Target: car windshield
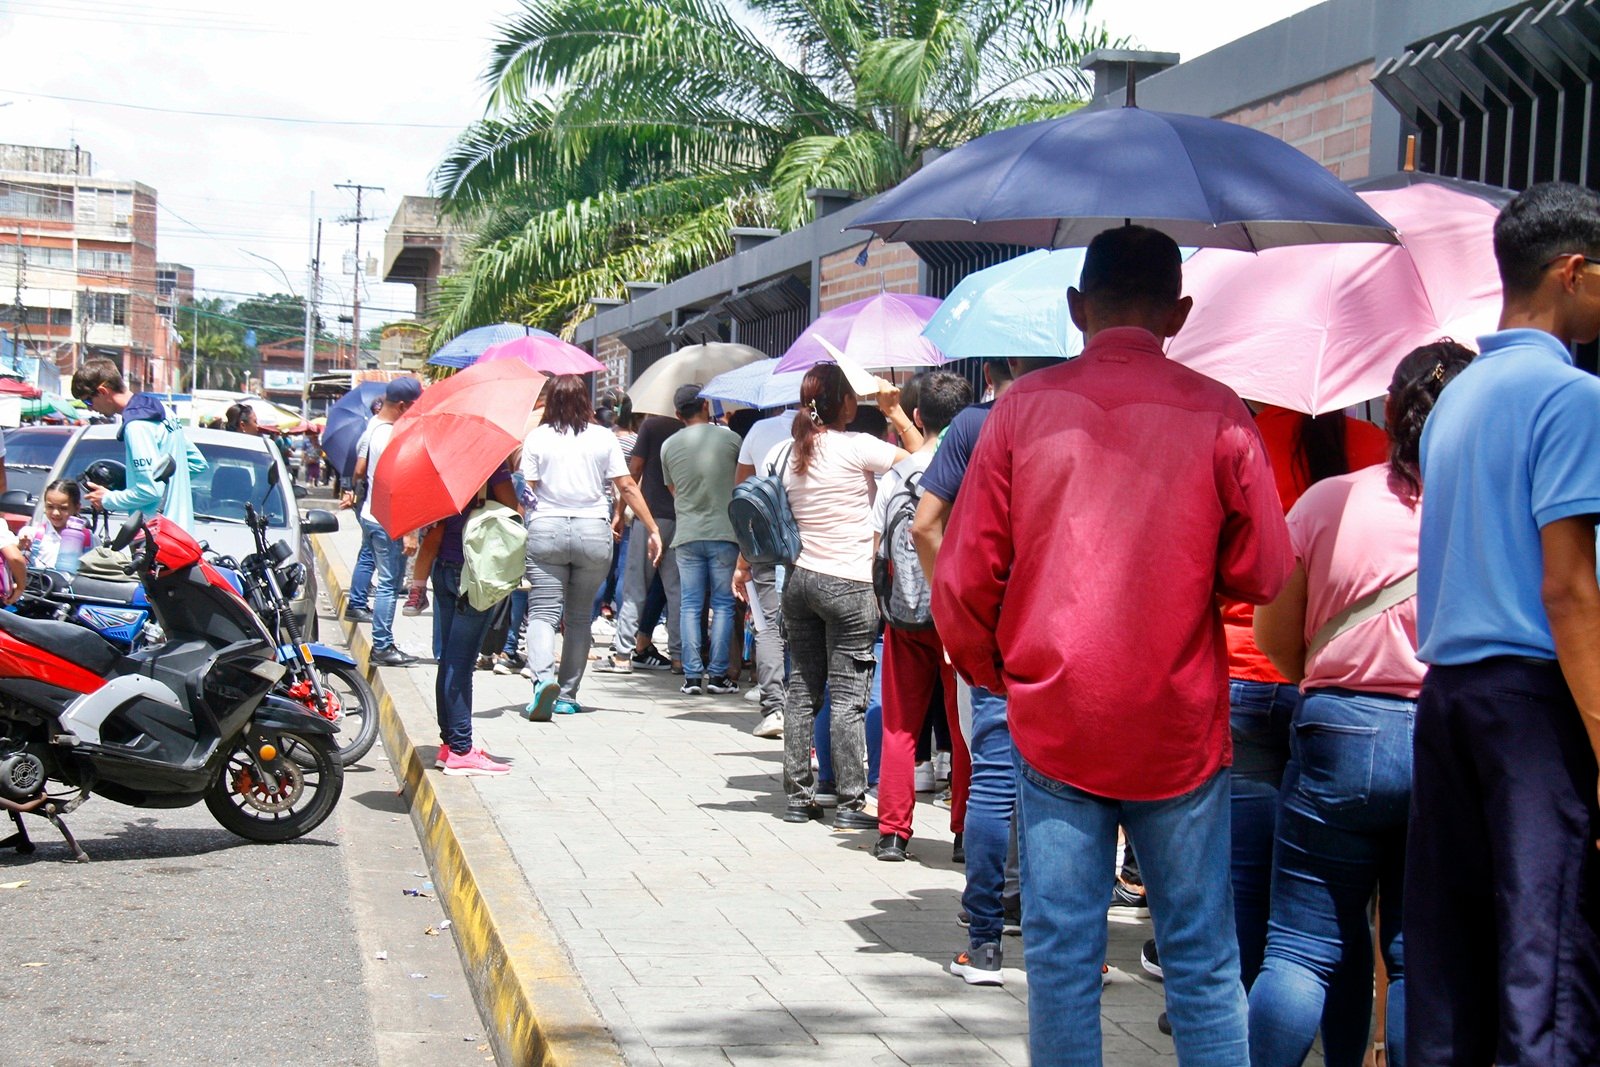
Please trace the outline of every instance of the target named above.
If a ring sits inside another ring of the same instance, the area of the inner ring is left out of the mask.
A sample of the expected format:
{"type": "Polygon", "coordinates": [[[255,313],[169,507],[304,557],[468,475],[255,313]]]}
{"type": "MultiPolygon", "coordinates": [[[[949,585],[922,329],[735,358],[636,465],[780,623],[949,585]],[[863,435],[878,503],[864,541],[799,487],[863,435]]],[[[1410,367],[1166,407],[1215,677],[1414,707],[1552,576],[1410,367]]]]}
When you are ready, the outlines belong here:
{"type": "MultiPolygon", "coordinates": [[[[190,479],[196,521],[244,522],[245,503],[251,503],[266,514],[271,527],[287,526],[282,484],[268,487],[268,471],[275,459],[265,450],[239,448],[210,442],[197,444],[209,465],[206,471],[190,479]]],[[[83,437],[76,443],[66,469],[66,475],[76,478],[91,464],[102,459],[124,462],[124,445],[114,438],[83,437]]]]}
{"type": "Polygon", "coordinates": [[[71,438],[70,432],[22,428],[7,431],[5,436],[6,450],[5,457],[7,489],[25,492],[30,502],[37,501],[51,469],[63,448],[71,438]]]}

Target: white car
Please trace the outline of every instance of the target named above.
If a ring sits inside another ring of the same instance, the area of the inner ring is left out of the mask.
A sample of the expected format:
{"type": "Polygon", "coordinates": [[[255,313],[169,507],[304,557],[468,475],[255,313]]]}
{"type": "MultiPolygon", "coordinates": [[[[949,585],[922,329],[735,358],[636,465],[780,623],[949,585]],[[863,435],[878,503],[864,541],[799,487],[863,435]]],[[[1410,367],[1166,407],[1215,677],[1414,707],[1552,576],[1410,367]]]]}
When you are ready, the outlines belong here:
{"type": "MultiPolygon", "coordinates": [[[[304,640],[316,639],[317,574],[309,546],[301,529],[304,518],[294,504],[291,475],[279,450],[260,437],[213,429],[185,428],[186,435],[208,461],[208,470],[191,478],[195,538],[210,549],[238,560],[256,550],[252,534],[245,524],[245,504],[251,504],[268,518],[267,544],[283,540],[295,550],[295,558],[305,566],[306,580],[293,607],[304,640]],[[267,473],[272,464],[278,467],[277,484],[272,484],[267,473]]],[[[125,463],[125,446],[117,437],[117,424],[88,425],[77,432],[62,451],[48,480],[77,480],[89,465],[102,459],[125,463]]],[[[108,527],[114,535],[126,515],[112,511],[108,527]]],[[[42,508],[33,521],[43,522],[42,508]]]]}

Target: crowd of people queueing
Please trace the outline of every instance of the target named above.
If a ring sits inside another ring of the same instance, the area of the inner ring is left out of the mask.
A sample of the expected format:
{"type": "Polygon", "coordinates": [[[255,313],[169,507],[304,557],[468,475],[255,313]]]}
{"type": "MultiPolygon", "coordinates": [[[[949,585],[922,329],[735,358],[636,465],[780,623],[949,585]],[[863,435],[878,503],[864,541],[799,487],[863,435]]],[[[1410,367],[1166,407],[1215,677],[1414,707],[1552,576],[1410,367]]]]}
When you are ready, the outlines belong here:
{"type": "MultiPolygon", "coordinates": [[[[737,693],[745,624],[753,631],[759,736],[783,738],[783,819],[876,831],[875,857],[893,863],[909,856],[920,737],[937,720],[952,752],[952,828],[967,875],[961,916],[969,941],[949,969],[972,985],[1001,985],[1007,933],[1026,939],[1033,1063],[1098,1064],[1108,905],[1147,907],[1155,934],[1142,956],[1165,984],[1167,1028],[1183,1065],[1300,1065],[1320,1033],[1327,1064],[1354,1067],[1369,1056],[1375,987],[1388,1003],[1377,1046],[1390,1065],[1600,1063],[1600,914],[1596,914],[1600,651],[1594,532],[1600,509],[1600,380],[1575,368],[1567,345],[1600,335],[1600,197],[1571,185],[1542,184],[1502,211],[1494,238],[1505,291],[1501,329],[1470,348],[1445,338],[1398,358],[1379,426],[1338,413],[1316,417],[1244,403],[1227,388],[1164,358],[1163,346],[1189,315],[1178,246],[1159,232],[1130,225],[1097,236],[1068,300],[1087,345],[1074,361],[988,360],[983,403],[963,377],[936,369],[876,395],[876,420],[834,363],[806,372],[798,407],[733,429],[720,424],[693,384],[678,390],[675,417],[593,411],[581,378],[551,379],[537,430],[482,490],[527,515],[526,583],[499,626],[457,600],[462,515],[397,544],[363,511],[376,663],[408,664],[391,631],[408,551],[418,555],[410,602],[422,606],[432,578],[443,772],[497,776],[507,769],[471,741],[471,671],[521,669],[532,681],[528,718],[575,712],[601,605],[615,599],[612,639],[596,671],[681,670],[684,695],[737,693]],[[735,485],[759,473],[780,476],[803,547],[791,566],[749,564],[727,514],[735,485]],[[883,625],[874,564],[908,493],[933,627],[883,625]],[[664,654],[651,638],[663,613],[670,637],[664,654]]],[[[370,471],[416,385],[395,382],[361,452],[370,471]]],[[[368,616],[358,575],[350,611],[368,616]]]]}

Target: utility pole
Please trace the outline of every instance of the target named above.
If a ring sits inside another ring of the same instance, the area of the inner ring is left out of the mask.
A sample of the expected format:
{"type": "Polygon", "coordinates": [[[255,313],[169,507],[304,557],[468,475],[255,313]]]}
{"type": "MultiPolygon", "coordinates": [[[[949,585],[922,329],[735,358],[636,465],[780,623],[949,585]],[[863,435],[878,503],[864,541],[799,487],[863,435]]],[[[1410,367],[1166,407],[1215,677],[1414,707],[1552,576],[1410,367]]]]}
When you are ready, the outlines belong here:
{"type": "Polygon", "coordinates": [[[352,302],[352,331],[354,347],[354,369],[360,371],[360,290],[363,267],[360,251],[361,224],[366,221],[375,221],[377,216],[362,216],[363,195],[365,191],[384,191],[383,187],[369,186],[357,183],[339,183],[334,187],[356,191],[356,207],[353,215],[340,217],[338,221],[347,224],[352,223],[356,226],[352,302]]]}
{"type": "Polygon", "coordinates": [[[23,293],[26,267],[22,228],[19,223],[16,233],[15,293],[11,318],[15,325],[12,350],[12,371],[19,371],[19,351],[23,342],[23,331],[26,325],[25,319],[26,315],[23,293]]]}
{"type": "MultiPolygon", "coordinates": [[[[313,333],[315,322],[314,300],[317,294],[318,274],[319,270],[317,240],[313,237],[312,255],[308,265],[309,285],[303,301],[305,313],[304,320],[303,377],[301,415],[303,422],[310,422],[310,391],[313,372],[315,343],[313,333]]],[[[310,195],[310,220],[316,228],[314,234],[320,236],[320,225],[316,221],[314,190],[310,195]]]]}

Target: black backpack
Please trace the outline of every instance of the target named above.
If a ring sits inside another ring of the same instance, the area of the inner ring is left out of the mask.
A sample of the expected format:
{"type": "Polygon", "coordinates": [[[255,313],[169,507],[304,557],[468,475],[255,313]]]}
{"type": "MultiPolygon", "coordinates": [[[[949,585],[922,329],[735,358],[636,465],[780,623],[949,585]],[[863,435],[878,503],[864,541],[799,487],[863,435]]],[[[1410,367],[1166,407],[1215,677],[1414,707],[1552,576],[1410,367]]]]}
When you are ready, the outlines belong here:
{"type": "Polygon", "coordinates": [[[903,630],[926,630],[934,627],[931,605],[931,589],[920,564],[911,532],[921,494],[920,481],[923,473],[918,471],[905,480],[892,494],[888,503],[888,516],[873,563],[873,584],[881,615],[888,625],[903,630]]]}
{"type": "Polygon", "coordinates": [[[734,488],[728,511],[743,556],[748,563],[770,565],[793,565],[801,551],[800,533],[789,503],[782,476],[792,450],[792,445],[785,448],[775,467],[751,477],[734,488]]]}

